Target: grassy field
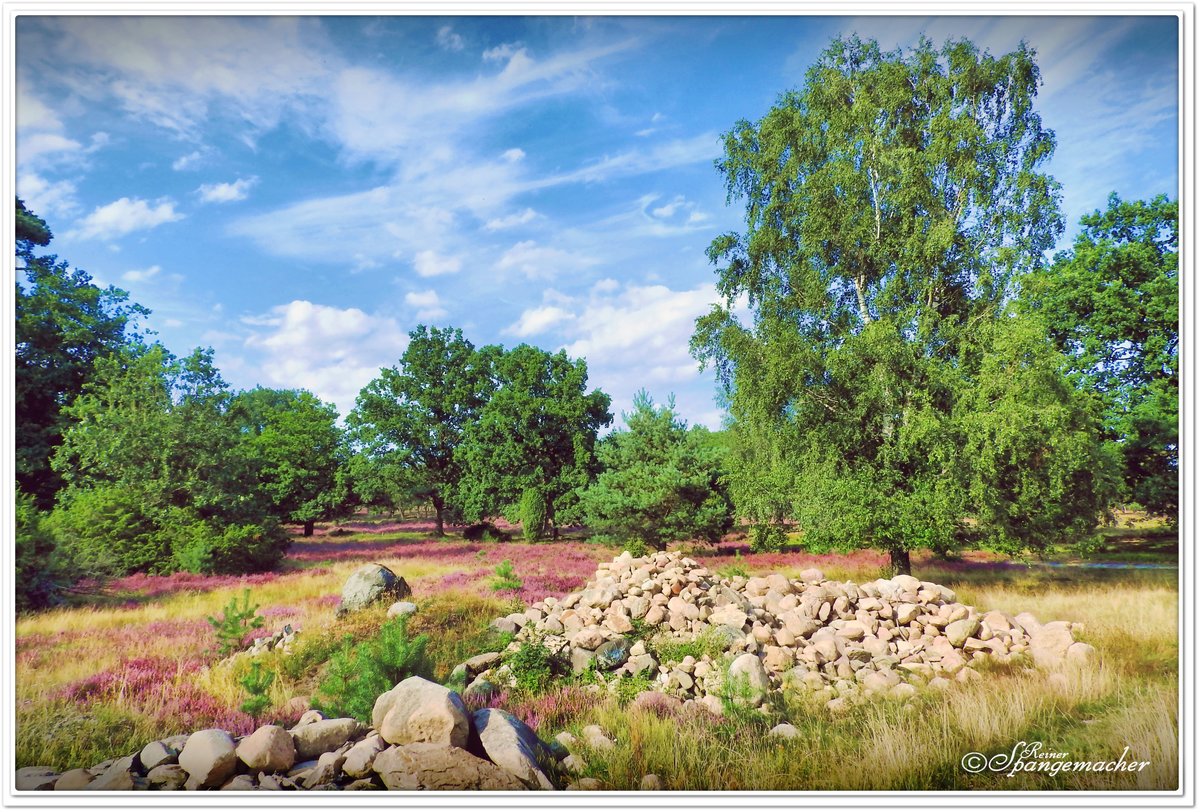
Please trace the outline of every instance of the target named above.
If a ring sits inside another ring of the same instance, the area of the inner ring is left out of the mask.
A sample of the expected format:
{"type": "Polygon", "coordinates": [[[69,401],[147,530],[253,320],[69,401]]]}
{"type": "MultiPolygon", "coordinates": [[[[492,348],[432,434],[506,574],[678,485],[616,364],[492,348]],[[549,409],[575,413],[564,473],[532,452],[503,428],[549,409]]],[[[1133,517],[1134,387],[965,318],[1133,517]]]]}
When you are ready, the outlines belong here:
{"type": "MultiPolygon", "coordinates": [[[[980,680],[941,692],[925,689],[909,702],[872,701],[835,715],[801,695],[789,694],[770,715],[739,713],[721,718],[664,705],[648,707],[588,690],[576,681],[560,681],[539,696],[506,691],[492,701],[530,722],[544,739],[598,723],[618,744],[610,753],[586,753],[587,773],[615,789],[637,789],[643,774],[656,773],[670,790],[903,789],[1174,789],[1177,783],[1178,603],[1175,536],[1128,524],[1114,528],[1089,561],[1063,554],[1046,563],[1014,564],[980,552],[950,561],[915,555],[914,574],[955,588],[960,600],[981,608],[1084,623],[1082,638],[1100,651],[1100,666],[1055,676],[1026,669],[995,669],[980,680]],[[1128,758],[1151,762],[1137,773],[970,774],[959,766],[964,753],[1005,753],[1020,741],[1039,741],[1074,760],[1112,760],[1130,747],[1128,758]],[[765,732],[782,720],[794,724],[802,734],[791,742],[768,738],[765,732]]],[[[575,539],[539,544],[433,540],[428,523],[354,523],[296,540],[280,571],[247,577],[139,576],[124,579],[78,604],[17,620],[17,766],[81,767],[135,751],[150,740],[214,725],[242,734],[263,721],[293,721],[322,678],[328,658],[344,641],[370,638],[385,618],[381,609],[338,621],[334,614],[342,582],[355,567],[370,560],[386,565],[408,580],[420,609],[410,631],[428,634],[437,678],[445,679],[455,664],[495,643],[487,623],[523,603],[575,590],[620,550],[575,539]],[[221,663],[208,620],[248,587],[266,622],[259,635],[293,624],[302,634],[291,654],[266,654],[263,663],[278,675],[270,687],[271,708],[256,720],[238,709],[246,694],[237,681],[249,667],[245,659],[221,663]],[[498,592],[490,585],[497,565],[511,560],[522,588],[498,592]]],[[[704,551],[706,565],[723,573],[788,573],[818,565],[829,577],[866,581],[885,573],[886,556],[865,551],[845,556],[815,556],[799,552],[753,554],[736,539],[704,551]]]]}

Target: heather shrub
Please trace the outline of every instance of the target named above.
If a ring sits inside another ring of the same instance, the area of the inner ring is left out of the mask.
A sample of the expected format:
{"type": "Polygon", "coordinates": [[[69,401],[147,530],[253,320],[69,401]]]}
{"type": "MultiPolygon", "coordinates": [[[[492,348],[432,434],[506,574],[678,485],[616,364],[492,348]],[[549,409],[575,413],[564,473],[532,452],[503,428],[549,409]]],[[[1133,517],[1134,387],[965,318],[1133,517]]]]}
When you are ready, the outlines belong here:
{"type": "Polygon", "coordinates": [[[325,714],[340,717],[349,716],[369,723],[376,698],[410,676],[432,678],[433,665],[425,651],[429,637],[423,634],[409,639],[406,616],[384,623],[376,637],[352,646],[348,644],[332,656],[327,674],[320,684],[315,706],[325,714]]]}

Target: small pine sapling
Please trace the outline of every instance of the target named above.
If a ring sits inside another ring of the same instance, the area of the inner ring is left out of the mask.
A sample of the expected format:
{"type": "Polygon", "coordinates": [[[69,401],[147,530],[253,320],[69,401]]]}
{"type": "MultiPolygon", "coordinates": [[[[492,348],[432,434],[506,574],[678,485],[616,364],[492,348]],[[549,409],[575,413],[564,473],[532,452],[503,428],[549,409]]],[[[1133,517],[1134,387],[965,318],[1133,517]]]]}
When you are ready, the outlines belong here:
{"type": "Polygon", "coordinates": [[[263,617],[256,615],[258,605],[250,606],[250,589],[243,590],[241,607],[236,598],[232,598],[224,608],[221,618],[208,615],[207,620],[213,628],[217,639],[219,656],[225,657],[240,649],[247,634],[252,630],[260,628],[266,622],[263,617]]]}

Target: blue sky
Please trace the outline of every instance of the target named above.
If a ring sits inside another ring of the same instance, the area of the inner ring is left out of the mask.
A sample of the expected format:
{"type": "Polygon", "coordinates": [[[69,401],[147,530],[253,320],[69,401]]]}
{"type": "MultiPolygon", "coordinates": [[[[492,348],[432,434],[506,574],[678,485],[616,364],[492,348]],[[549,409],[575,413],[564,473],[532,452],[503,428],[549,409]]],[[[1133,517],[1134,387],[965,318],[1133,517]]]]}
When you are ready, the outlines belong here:
{"type": "Polygon", "coordinates": [[[1062,184],[1067,245],[1080,215],[1103,206],[1111,190],[1130,200],[1177,191],[1177,20],[1173,17],[357,17],[323,18],[22,17],[17,26],[17,192],[55,231],[51,250],[154,311],[146,324],[177,354],[208,345],[233,386],[303,387],[347,412],[360,388],[403,353],[407,332],[419,323],[460,326],[474,343],[530,343],[588,358],[592,383],[612,395],[617,415],[644,386],[661,402],[672,391],[685,418],[717,428],[721,418],[711,374],[701,374],[686,350],[693,323],[715,300],[715,274],[703,251],[716,234],[740,227],[740,207],[726,207],[724,183],[713,167],[719,136],[741,118],[760,119],[781,92],[802,85],[804,72],[834,34],[856,32],[889,47],[964,36],[999,55],[1025,39],[1036,49],[1044,83],[1037,107],[1059,142],[1049,170],[1062,184]]]}

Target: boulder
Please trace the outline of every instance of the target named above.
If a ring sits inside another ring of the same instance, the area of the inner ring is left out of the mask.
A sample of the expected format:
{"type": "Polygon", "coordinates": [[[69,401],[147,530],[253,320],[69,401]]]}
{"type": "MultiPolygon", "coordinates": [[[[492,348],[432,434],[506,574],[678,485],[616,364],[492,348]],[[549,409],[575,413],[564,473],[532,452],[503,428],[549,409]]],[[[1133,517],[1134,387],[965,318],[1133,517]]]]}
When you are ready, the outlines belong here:
{"type": "Polygon", "coordinates": [[[285,772],[292,767],[296,759],[296,750],[293,735],[283,728],[275,725],[264,725],[237,743],[236,753],[240,761],[253,771],[276,772],[285,772]]]}
{"type": "Polygon", "coordinates": [[[595,650],[595,663],[601,670],[614,670],[622,665],[629,659],[631,644],[627,638],[620,638],[603,643],[595,650]]]}
{"type": "Polygon", "coordinates": [[[976,618],[962,618],[949,623],[946,625],[944,633],[954,647],[962,647],[967,639],[972,637],[980,630],[980,621],[976,618]]]}
{"type": "Polygon", "coordinates": [[[746,653],[734,659],[729,668],[728,676],[731,681],[745,685],[746,695],[736,695],[735,699],[740,703],[755,705],[762,701],[771,687],[770,681],[762,662],[756,654],[746,653]]]}
{"type": "Polygon", "coordinates": [[[416,742],[387,748],[376,756],[373,768],[388,790],[524,790],[527,786],[513,774],[458,747],[428,742],[416,742]]]}
{"type": "Polygon", "coordinates": [[[378,602],[386,600],[397,601],[411,595],[411,590],[406,582],[387,567],[376,563],[362,565],[350,575],[343,586],[341,603],[338,609],[339,614],[360,610],[378,602]]]}
{"type": "Polygon", "coordinates": [[[312,789],[321,785],[333,783],[340,775],[342,771],[342,766],[346,758],[345,752],[337,751],[323,753],[319,758],[316,765],[305,778],[302,785],[307,789],[312,789]]]}
{"type": "Polygon", "coordinates": [[[355,778],[362,778],[370,775],[376,755],[388,746],[380,735],[374,734],[365,738],[351,747],[347,752],[341,769],[344,773],[355,778]]]}
{"type": "Polygon", "coordinates": [[[216,729],[205,729],[192,734],[188,739],[178,758],[179,765],[188,773],[187,788],[192,790],[219,787],[235,773],[238,762],[235,743],[227,731],[216,729]]]}
{"type": "Polygon", "coordinates": [[[163,791],[176,791],[184,788],[188,778],[186,771],[179,764],[164,764],[150,770],[146,777],[150,788],[163,791]]]}
{"type": "Polygon", "coordinates": [[[1062,664],[1066,656],[1068,650],[1075,642],[1068,623],[1064,621],[1057,621],[1042,625],[1030,631],[1030,654],[1038,667],[1049,668],[1062,664]]]}
{"type": "Polygon", "coordinates": [[[461,748],[467,745],[470,730],[467,711],[459,695],[434,682],[415,676],[404,680],[377,698],[372,715],[372,725],[388,744],[403,745],[414,743],[428,743],[461,748]]]}
{"type": "Polygon", "coordinates": [[[53,785],[54,791],[73,791],[84,790],[94,777],[87,769],[77,768],[68,771],[62,774],[53,785]]]}
{"type": "Polygon", "coordinates": [[[471,720],[484,754],[494,763],[516,776],[529,788],[551,790],[556,788],[547,774],[552,772],[555,762],[552,752],[537,736],[534,731],[517,718],[502,710],[487,708],[474,712],[471,720]]]}
{"type": "Polygon", "coordinates": [[[143,747],[139,754],[139,760],[143,771],[147,772],[160,765],[172,763],[176,763],[181,748],[172,743],[161,740],[152,742],[143,747]]]}
{"type": "Polygon", "coordinates": [[[51,767],[39,766],[19,768],[16,772],[16,790],[21,791],[46,791],[53,790],[57,781],[62,775],[51,767]]]}
{"type": "Polygon", "coordinates": [[[362,726],[357,720],[350,718],[339,718],[319,721],[292,729],[291,733],[295,749],[295,759],[301,761],[315,759],[324,753],[336,750],[361,732],[362,726]]]}
{"type": "Polygon", "coordinates": [[[780,723],[771,729],[767,735],[772,738],[789,739],[795,738],[799,736],[799,732],[796,727],[788,723],[780,723]]]}
{"type": "Polygon", "coordinates": [[[641,780],[639,787],[640,791],[660,791],[664,789],[664,783],[658,774],[645,774],[641,780]]]}
{"type": "Polygon", "coordinates": [[[93,780],[85,787],[85,791],[129,791],[135,789],[135,780],[129,769],[114,765],[93,780]]]}

